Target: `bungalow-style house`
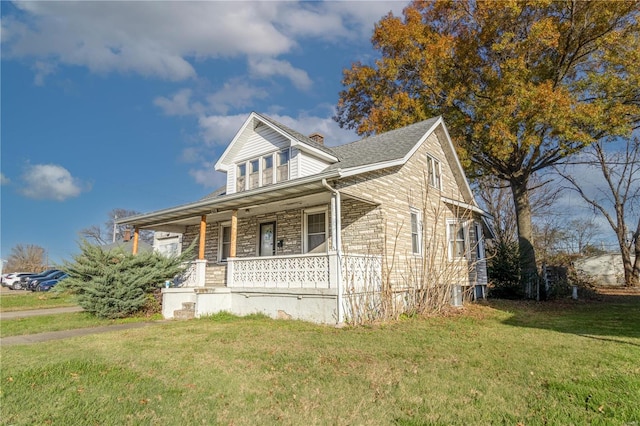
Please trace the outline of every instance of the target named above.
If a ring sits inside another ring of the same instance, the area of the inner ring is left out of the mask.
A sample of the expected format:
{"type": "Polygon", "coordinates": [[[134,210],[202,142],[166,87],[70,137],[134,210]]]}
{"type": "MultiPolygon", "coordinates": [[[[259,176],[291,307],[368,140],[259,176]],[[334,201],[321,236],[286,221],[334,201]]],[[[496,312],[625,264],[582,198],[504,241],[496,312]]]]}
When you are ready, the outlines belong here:
{"type": "Polygon", "coordinates": [[[273,317],[297,318],[322,323],[342,323],[354,314],[354,298],[368,292],[379,292],[384,286],[399,295],[418,286],[447,285],[483,297],[487,281],[483,236],[490,232],[486,220],[487,216],[477,205],[442,118],[437,117],[385,133],[340,146],[326,146],[320,134],[305,136],[262,114],[251,113],[215,165],[216,170],[226,173],[226,187],[198,201],[145,214],[120,219],[117,223],[134,225],[134,242],[142,229],[182,235],[181,246],[186,248],[196,241],[198,255],[181,286],[163,289],[163,316],[171,319],[187,307],[198,316],[226,311],[241,315],[261,312],[273,317]]]}

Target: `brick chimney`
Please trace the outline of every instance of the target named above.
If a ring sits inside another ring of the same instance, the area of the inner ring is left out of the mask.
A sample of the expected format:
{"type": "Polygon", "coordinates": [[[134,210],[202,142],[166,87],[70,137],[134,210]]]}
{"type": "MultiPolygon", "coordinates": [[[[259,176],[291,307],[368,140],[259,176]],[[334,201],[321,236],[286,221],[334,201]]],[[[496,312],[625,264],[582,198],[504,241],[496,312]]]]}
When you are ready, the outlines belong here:
{"type": "Polygon", "coordinates": [[[131,231],[127,229],[127,230],[124,231],[123,236],[123,242],[128,242],[131,238],[131,231]]]}
{"type": "Polygon", "coordinates": [[[309,135],[309,138],[313,140],[317,143],[321,145],[324,145],[324,137],[322,134],[315,132],[317,133],[311,133],[313,134],[309,135]]]}

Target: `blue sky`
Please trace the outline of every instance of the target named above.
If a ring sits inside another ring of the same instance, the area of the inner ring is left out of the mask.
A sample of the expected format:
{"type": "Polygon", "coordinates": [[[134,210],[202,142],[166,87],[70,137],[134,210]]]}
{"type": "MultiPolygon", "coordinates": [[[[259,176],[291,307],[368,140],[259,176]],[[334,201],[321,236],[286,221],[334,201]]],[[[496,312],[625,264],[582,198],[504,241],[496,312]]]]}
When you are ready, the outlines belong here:
{"type": "Polygon", "coordinates": [[[220,186],[223,177],[213,171],[213,165],[251,110],[264,113],[304,133],[321,132],[330,146],[358,139],[353,132],[341,129],[331,120],[341,87],[342,70],[356,60],[370,61],[374,53],[369,42],[374,23],[391,10],[398,15],[407,2],[351,2],[81,2],[1,3],[2,25],[1,93],[1,257],[6,260],[15,244],[36,244],[45,248],[50,259],[56,263],[77,252],[78,230],[106,222],[108,212],[117,207],[145,212],[193,201],[220,186]]]}

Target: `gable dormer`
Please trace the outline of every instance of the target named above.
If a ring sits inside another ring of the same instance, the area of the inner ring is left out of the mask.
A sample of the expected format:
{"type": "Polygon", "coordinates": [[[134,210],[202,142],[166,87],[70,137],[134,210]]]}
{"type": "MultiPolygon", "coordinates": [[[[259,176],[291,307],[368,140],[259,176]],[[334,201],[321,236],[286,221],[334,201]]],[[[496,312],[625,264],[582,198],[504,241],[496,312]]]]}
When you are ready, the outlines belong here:
{"type": "Polygon", "coordinates": [[[242,126],[216,164],[214,169],[227,173],[227,194],[250,190],[315,174],[320,172],[338,160],[331,150],[318,142],[266,117],[253,112],[242,126]]]}

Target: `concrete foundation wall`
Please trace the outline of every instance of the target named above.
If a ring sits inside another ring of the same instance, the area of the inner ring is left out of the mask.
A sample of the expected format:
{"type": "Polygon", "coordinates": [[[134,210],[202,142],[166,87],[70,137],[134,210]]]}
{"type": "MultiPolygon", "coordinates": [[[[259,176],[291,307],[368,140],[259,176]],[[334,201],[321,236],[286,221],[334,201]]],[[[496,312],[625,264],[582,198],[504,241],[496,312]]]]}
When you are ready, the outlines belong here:
{"type": "Polygon", "coordinates": [[[337,324],[337,294],[335,289],[270,289],[268,291],[252,288],[170,288],[163,290],[163,317],[167,319],[174,319],[174,311],[182,309],[182,303],[187,302],[195,303],[195,316],[200,317],[214,314],[224,311],[241,316],[258,313],[264,314],[275,319],[296,319],[325,324],[337,324]]]}

